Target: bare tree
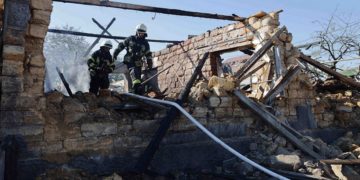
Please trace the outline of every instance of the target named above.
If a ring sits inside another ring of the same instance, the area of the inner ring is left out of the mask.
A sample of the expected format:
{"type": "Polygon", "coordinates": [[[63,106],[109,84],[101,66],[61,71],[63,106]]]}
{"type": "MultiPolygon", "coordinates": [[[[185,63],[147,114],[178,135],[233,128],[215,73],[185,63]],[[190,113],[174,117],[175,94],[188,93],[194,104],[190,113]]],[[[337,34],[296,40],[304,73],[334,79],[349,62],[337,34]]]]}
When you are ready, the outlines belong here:
{"type": "Polygon", "coordinates": [[[319,41],[320,45],[320,49],[323,55],[327,56],[327,60],[331,62],[331,68],[335,70],[338,69],[337,64],[341,61],[347,58],[352,58],[360,56],[360,32],[358,31],[360,27],[360,20],[353,21],[350,14],[346,17],[342,17],[336,13],[336,10],[327,22],[323,23],[317,21],[323,29],[316,33],[316,37],[319,41]]]}
{"type": "MultiPolygon", "coordinates": [[[[44,50],[44,54],[46,58],[46,67],[45,88],[45,92],[50,91],[55,89],[67,95],[67,93],[55,69],[57,67],[62,71],[69,84],[73,92],[80,91],[87,91],[89,84],[89,77],[87,68],[86,59],[82,56],[85,52],[89,45],[89,44],[84,37],[60,34],[56,34],[48,33],[45,39],[44,50]]],[[[73,31],[78,29],[67,25],[58,29],[72,30],[73,31]]]]}

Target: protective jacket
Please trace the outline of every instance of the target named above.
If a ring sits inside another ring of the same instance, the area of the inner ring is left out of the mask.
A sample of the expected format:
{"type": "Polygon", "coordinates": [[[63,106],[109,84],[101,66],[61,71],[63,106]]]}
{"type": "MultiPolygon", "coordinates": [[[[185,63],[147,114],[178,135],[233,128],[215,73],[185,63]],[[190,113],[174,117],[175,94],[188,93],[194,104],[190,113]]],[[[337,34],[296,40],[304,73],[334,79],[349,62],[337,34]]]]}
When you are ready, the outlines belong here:
{"type": "Polygon", "coordinates": [[[150,47],[148,41],[144,38],[139,38],[135,36],[131,36],[127,38],[126,38],[123,42],[119,43],[118,48],[115,50],[114,55],[115,60],[116,58],[120,52],[124,49],[126,49],[126,54],[124,57],[124,63],[128,65],[129,68],[134,67],[142,67],[142,58],[145,57],[147,61],[148,67],[151,68],[152,66],[152,55],[150,49],[150,47]]]}
{"type": "Polygon", "coordinates": [[[109,51],[107,51],[99,49],[92,54],[91,58],[87,62],[91,76],[93,76],[101,74],[106,74],[110,73],[114,70],[115,66],[111,55],[109,51]]]}
{"type": "Polygon", "coordinates": [[[90,82],[90,87],[89,91],[97,95],[99,88],[104,89],[110,88],[109,87],[110,83],[109,81],[108,74],[114,71],[115,65],[111,56],[110,52],[102,49],[99,49],[92,54],[91,58],[89,58],[87,63],[88,65],[89,70],[91,79],[90,82]]]}

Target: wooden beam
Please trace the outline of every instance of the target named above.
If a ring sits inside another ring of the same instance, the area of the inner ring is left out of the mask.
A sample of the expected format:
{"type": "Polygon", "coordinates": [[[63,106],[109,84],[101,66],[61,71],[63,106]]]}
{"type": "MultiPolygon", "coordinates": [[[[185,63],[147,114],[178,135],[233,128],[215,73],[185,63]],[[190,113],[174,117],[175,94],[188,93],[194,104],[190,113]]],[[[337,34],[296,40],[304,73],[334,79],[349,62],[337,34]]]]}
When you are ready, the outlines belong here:
{"type": "MultiPolygon", "coordinates": [[[[276,80],[280,78],[282,75],[282,68],[283,70],[282,64],[282,60],[279,46],[274,46],[273,50],[275,58],[274,65],[275,63],[275,68],[276,80]]],[[[284,91],[281,91],[280,94],[282,96],[284,96],[284,91]]],[[[272,101],[272,99],[269,100],[272,101]]]]}
{"type": "Polygon", "coordinates": [[[148,12],[152,12],[166,14],[184,16],[199,17],[203,18],[216,19],[224,20],[237,21],[243,21],[247,18],[237,16],[235,15],[224,15],[208,13],[197,12],[174,9],[163,8],[150,6],[146,6],[133,4],[110,1],[90,0],[54,0],[52,1],[58,2],[71,3],[89,5],[99,6],[106,7],[117,8],[129,10],[134,10],[148,12]]]}
{"type": "Polygon", "coordinates": [[[280,77],[275,83],[274,87],[268,91],[267,95],[266,93],[263,99],[263,102],[266,103],[270,100],[272,96],[274,96],[279,93],[283,91],[286,86],[290,83],[293,78],[301,69],[302,68],[298,65],[294,66],[290,66],[287,73],[286,72],[285,76],[280,77]]]}
{"type": "Polygon", "coordinates": [[[58,71],[58,76],[59,74],[61,81],[62,79],[63,84],[65,87],[70,97],[73,97],[73,94],[69,86],[69,85],[66,80],[63,74],[63,72],[62,74],[60,70],[57,66],[56,68],[57,73],[58,71]]]}
{"type": "Polygon", "coordinates": [[[310,64],[328,74],[335,77],[337,79],[349,85],[358,89],[360,89],[360,83],[356,82],[350,78],[347,77],[327,67],[323,65],[317,61],[301,53],[300,58],[301,60],[310,64]]]}
{"type": "MultiPolygon", "coordinates": [[[[84,54],[83,56],[86,57],[88,56],[90,52],[95,46],[99,41],[100,39],[100,37],[97,37],[95,41],[91,44],[84,54]]],[[[110,22],[105,29],[104,28],[100,35],[104,35],[111,26],[116,19],[114,17],[110,22]]]]}
{"type": "MultiPolygon", "coordinates": [[[[171,107],[164,118],[161,119],[160,125],[144,152],[140,157],[136,165],[135,170],[140,173],[145,171],[148,166],[150,163],[162,140],[171,124],[172,121],[178,116],[179,112],[175,107],[171,107]]],[[[206,52],[203,56],[201,60],[200,60],[191,77],[187,83],[185,87],[181,92],[178,98],[175,102],[179,104],[181,106],[183,103],[187,98],[190,92],[190,90],[201,71],[201,70],[205,63],[209,55],[209,52],[206,52]]]]}
{"type": "MultiPolygon", "coordinates": [[[[124,39],[128,37],[118,36],[114,36],[100,35],[91,33],[87,33],[74,31],[63,30],[55,29],[49,29],[48,32],[55,33],[65,34],[72,35],[80,36],[93,37],[97,37],[109,39],[124,39]]],[[[146,39],[150,42],[167,43],[172,43],[176,44],[182,42],[182,41],[163,40],[146,39]]]]}
{"type": "Polygon", "coordinates": [[[327,164],[335,164],[350,165],[359,165],[360,163],[360,159],[324,159],[319,161],[327,164]]]}
{"type": "Polygon", "coordinates": [[[273,43],[273,41],[287,28],[284,26],[276,32],[259,50],[252,55],[238,71],[235,75],[236,78],[239,78],[245,74],[256,62],[258,60],[272,47],[273,43]]]}
{"type": "Polygon", "coordinates": [[[234,91],[234,94],[237,96],[241,103],[247,107],[263,120],[273,127],[276,130],[289,140],[293,144],[304,152],[316,159],[322,159],[322,156],[318,154],[311,149],[299,139],[291,133],[285,128],[282,125],[276,117],[266,110],[259,105],[259,104],[245,96],[245,95],[238,91],[234,91]]]}
{"type": "Polygon", "coordinates": [[[246,74],[239,78],[238,82],[242,82],[244,80],[249,77],[260,69],[268,63],[264,61],[262,61],[258,63],[258,65],[253,67],[252,70],[251,70],[246,74]]]}
{"type": "Polygon", "coordinates": [[[276,79],[280,78],[282,74],[282,66],[281,61],[282,63],[280,49],[278,46],[274,46],[273,51],[274,51],[275,61],[275,67],[276,75],[276,79]]]}
{"type": "MultiPolygon", "coordinates": [[[[108,30],[108,28],[104,28],[95,18],[92,18],[92,21],[101,29],[107,34],[110,36],[112,36],[112,35],[108,30]]],[[[116,42],[119,43],[121,43],[119,41],[115,39],[116,42]]]]}

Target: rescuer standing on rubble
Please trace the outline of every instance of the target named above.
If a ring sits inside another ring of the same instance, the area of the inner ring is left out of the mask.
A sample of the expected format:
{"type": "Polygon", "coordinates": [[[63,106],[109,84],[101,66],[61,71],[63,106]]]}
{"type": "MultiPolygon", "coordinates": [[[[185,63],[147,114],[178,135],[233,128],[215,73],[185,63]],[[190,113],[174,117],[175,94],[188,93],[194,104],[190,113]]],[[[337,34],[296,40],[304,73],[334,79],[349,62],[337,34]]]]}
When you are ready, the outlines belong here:
{"type": "Polygon", "coordinates": [[[152,55],[150,49],[149,42],[145,39],[147,36],[147,28],[144,24],[140,24],[136,26],[136,36],[133,35],[125,39],[123,42],[119,43],[118,48],[114,52],[113,56],[115,61],[119,53],[124,49],[126,49],[126,54],[125,54],[123,63],[126,64],[128,69],[130,73],[132,82],[131,82],[128,78],[128,83],[130,87],[132,87],[132,91],[137,94],[141,94],[141,72],[143,63],[142,60],[145,56],[147,63],[147,68],[150,69],[152,68],[152,55]]]}
{"type": "Polygon", "coordinates": [[[89,92],[94,93],[96,96],[100,88],[103,89],[108,89],[110,84],[108,76],[109,73],[113,72],[113,71],[115,67],[114,62],[110,53],[110,49],[112,48],[112,41],[108,40],[102,43],[99,50],[95,51],[91,56],[91,58],[87,62],[90,73],[91,80],[90,81],[90,87],[89,92]]]}

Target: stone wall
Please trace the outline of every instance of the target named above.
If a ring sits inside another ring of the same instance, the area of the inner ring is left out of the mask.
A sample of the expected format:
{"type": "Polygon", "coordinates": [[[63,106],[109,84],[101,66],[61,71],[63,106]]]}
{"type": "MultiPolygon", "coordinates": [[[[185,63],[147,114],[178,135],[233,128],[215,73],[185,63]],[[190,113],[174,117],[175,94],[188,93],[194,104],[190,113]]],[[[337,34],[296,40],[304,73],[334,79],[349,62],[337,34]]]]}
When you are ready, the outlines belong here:
{"type": "MultiPolygon", "coordinates": [[[[112,96],[96,97],[86,93],[77,94],[74,98],[66,97],[59,93],[44,94],[45,59],[43,53],[43,44],[50,20],[52,0],[8,0],[5,9],[8,13],[4,21],[3,45],[0,78],[1,82],[0,137],[2,139],[9,135],[14,135],[16,140],[22,145],[19,157],[19,176],[24,177],[30,174],[36,176],[50,168],[65,164],[70,167],[81,168],[94,173],[105,174],[115,170],[124,172],[132,167],[156,130],[159,121],[165,112],[150,106],[139,107],[145,112],[113,111],[111,105],[124,105],[128,100],[112,96]]],[[[239,22],[215,29],[189,39],[181,43],[154,53],[154,63],[160,70],[174,64],[174,66],[158,77],[161,91],[167,90],[168,97],[175,98],[189,79],[198,62],[206,51],[211,53],[202,71],[206,78],[220,74],[218,59],[221,53],[237,50],[255,49],[255,53],[276,31],[280,23],[278,13],[266,13],[260,12],[249,18],[243,23],[239,22]]],[[[248,147],[240,143],[246,139],[263,129],[267,129],[249,110],[239,105],[237,100],[230,92],[220,96],[212,92],[205,98],[200,99],[190,96],[189,102],[186,106],[187,111],[218,136],[230,141],[240,150],[247,151],[248,147]]],[[[177,163],[175,156],[179,159],[191,152],[194,144],[201,145],[200,149],[212,149],[215,145],[182,116],[175,120],[162,144],[163,148],[171,147],[169,151],[162,149],[154,162],[163,173],[175,169],[179,163],[184,169],[190,166],[183,162],[177,163]],[[180,152],[181,146],[184,154],[173,155],[174,159],[168,159],[169,153],[180,152]],[[174,165],[165,169],[162,165],[165,160],[174,165]]],[[[306,72],[301,72],[284,91],[284,96],[275,101],[275,113],[281,120],[297,121],[296,106],[308,104],[315,114],[317,120],[328,118],[328,111],[315,109],[320,102],[315,99],[315,91],[309,83],[306,72]]],[[[252,84],[253,91],[249,96],[259,99],[272,87],[268,80],[274,80],[273,69],[274,52],[270,49],[261,60],[268,63],[254,75],[259,78],[259,83],[252,84]]],[[[292,35],[285,31],[274,43],[280,48],[284,74],[289,66],[297,63],[296,58],[300,52],[291,45],[292,35]]],[[[216,149],[216,153],[212,155],[219,161],[223,160],[223,150],[216,149]]],[[[187,161],[195,161],[189,155],[187,161]]],[[[197,163],[188,163],[196,168],[197,163]]]]}
{"type": "Polygon", "coordinates": [[[45,60],[43,53],[43,46],[44,40],[50,20],[50,16],[52,9],[52,0],[7,0],[5,6],[6,15],[4,19],[3,49],[2,53],[1,70],[1,106],[0,104],[1,122],[0,137],[2,138],[7,135],[37,136],[41,137],[43,134],[43,125],[45,121],[41,113],[46,109],[46,101],[44,96],[45,60]]]}

